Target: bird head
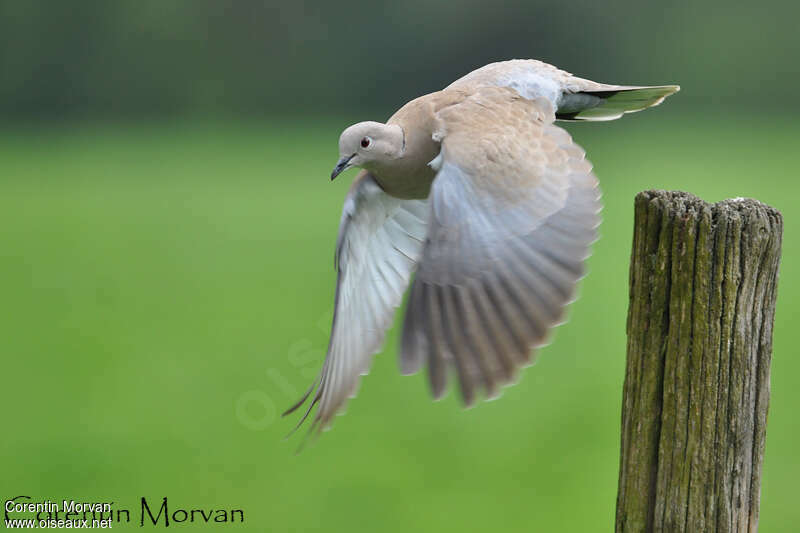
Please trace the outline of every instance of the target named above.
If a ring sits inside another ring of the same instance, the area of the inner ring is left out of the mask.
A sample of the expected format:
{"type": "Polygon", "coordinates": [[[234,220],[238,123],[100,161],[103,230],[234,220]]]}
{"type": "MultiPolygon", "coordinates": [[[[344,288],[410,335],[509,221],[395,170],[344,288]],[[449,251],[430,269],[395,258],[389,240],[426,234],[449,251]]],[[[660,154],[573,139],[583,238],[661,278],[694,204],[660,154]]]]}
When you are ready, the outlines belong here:
{"type": "Polygon", "coordinates": [[[331,180],[335,179],[343,171],[351,167],[359,167],[371,170],[399,156],[403,152],[404,137],[402,128],[396,125],[368,121],[355,124],[344,130],[339,139],[339,153],[340,157],[331,175],[331,180]]]}

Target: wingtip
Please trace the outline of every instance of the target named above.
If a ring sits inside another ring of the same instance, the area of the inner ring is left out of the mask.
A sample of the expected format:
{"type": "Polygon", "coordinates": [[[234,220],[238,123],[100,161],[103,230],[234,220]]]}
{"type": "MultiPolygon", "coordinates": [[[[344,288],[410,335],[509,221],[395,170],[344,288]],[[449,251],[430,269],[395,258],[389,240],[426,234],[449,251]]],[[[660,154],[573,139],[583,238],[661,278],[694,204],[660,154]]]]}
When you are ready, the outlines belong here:
{"type": "Polygon", "coordinates": [[[292,413],[302,406],[306,401],[314,389],[317,383],[316,379],[310,388],[309,388],[297,402],[285,410],[281,415],[282,418],[292,413]]]}

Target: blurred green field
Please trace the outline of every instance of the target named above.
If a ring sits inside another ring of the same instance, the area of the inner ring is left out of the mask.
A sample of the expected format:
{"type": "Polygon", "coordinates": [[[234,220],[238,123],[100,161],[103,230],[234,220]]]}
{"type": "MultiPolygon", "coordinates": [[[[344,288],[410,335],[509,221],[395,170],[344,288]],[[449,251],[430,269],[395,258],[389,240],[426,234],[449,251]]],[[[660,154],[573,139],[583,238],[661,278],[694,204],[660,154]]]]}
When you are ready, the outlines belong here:
{"type": "Polygon", "coordinates": [[[593,161],[604,192],[604,222],[579,299],[552,344],[501,399],[462,411],[454,393],[436,404],[429,401],[425,376],[400,377],[395,364],[396,327],[345,415],[311,447],[294,456],[303,433],[283,442],[294,421],[278,417],[308,386],[325,352],[334,291],[333,250],[342,201],[354,171],[331,184],[327,178],[337,156],[336,143],[341,127],[365,117],[302,123],[142,123],[0,129],[0,342],[4,428],[0,446],[0,497],[27,494],[39,498],[113,501],[131,511],[132,522],[114,528],[138,527],[139,498],[155,502],[168,495],[171,508],[243,508],[246,530],[261,531],[607,531],[612,529],[615,506],[633,195],[646,188],[686,189],[708,200],[751,195],[782,210],[785,218],[784,250],[776,321],[771,403],[762,494],[762,531],[795,531],[800,511],[794,500],[800,465],[795,438],[800,437],[797,344],[800,332],[791,325],[800,308],[797,162],[799,126],[789,118],[782,122],[749,117],[677,117],[660,109],[607,124],[581,124],[568,127],[593,161]]]}

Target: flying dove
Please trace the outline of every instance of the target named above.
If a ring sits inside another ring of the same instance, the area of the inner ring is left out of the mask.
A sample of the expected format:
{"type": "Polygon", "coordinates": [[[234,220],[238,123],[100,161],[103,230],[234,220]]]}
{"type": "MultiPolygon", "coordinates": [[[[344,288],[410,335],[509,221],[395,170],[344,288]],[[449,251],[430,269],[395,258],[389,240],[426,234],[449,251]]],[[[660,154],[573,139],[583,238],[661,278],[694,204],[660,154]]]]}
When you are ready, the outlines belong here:
{"type": "Polygon", "coordinates": [[[328,428],[334,416],[355,393],[361,376],[367,373],[373,355],[381,349],[386,331],[414,273],[403,326],[399,363],[402,374],[413,374],[426,364],[433,397],[439,399],[446,391],[448,373],[454,367],[464,405],[472,406],[480,393],[495,398],[503,386],[514,383],[519,369],[532,363],[532,350],[546,343],[551,329],[563,320],[565,307],[573,298],[600,221],[600,191],[584,152],[554,120],[607,121],[659,104],[679,86],[631,86],[609,85],[583,79],[536,60],[512,60],[486,65],[453,82],[446,89],[416,98],[402,107],[386,123],[360,122],[345,129],[339,140],[340,158],[331,175],[331,180],[350,167],[362,168],[345,199],[335,251],[337,281],[331,337],[322,370],[303,397],[283,414],[289,414],[311,399],[298,428],[318,404],[310,431],[328,428]]]}

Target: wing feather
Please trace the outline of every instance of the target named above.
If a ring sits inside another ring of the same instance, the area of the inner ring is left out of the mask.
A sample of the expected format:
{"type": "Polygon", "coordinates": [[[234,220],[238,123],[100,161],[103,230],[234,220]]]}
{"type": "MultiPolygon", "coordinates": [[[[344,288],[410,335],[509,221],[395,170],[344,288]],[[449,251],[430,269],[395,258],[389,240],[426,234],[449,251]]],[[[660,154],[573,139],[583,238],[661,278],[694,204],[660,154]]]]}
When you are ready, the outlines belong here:
{"type": "Polygon", "coordinates": [[[567,133],[552,124],[554,116],[550,105],[541,99],[527,100],[509,89],[487,88],[438,113],[438,138],[442,138],[441,165],[431,189],[428,237],[411,291],[402,336],[401,369],[414,372],[427,362],[432,393],[437,399],[445,393],[447,368],[454,366],[465,405],[473,405],[482,389],[488,397],[495,397],[501,387],[514,381],[519,368],[532,362],[532,349],[545,344],[553,328],[563,320],[566,305],[572,300],[599,223],[599,191],[589,163],[567,133]]]}
{"type": "Polygon", "coordinates": [[[338,272],[334,317],[328,351],[319,376],[304,396],[283,414],[290,414],[312,398],[297,427],[309,417],[315,406],[319,406],[313,418],[311,430],[328,428],[335,414],[343,409],[347,399],[355,395],[361,376],[368,371],[372,355],[381,349],[386,331],[391,325],[395,310],[399,306],[421,253],[427,229],[428,206],[426,200],[403,200],[391,197],[384,193],[369,173],[363,171],[356,180],[345,201],[336,247],[335,264],[338,272]]]}

